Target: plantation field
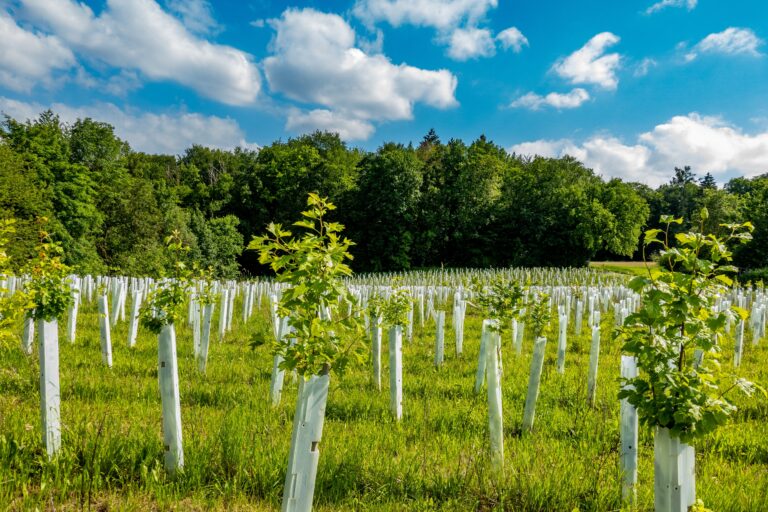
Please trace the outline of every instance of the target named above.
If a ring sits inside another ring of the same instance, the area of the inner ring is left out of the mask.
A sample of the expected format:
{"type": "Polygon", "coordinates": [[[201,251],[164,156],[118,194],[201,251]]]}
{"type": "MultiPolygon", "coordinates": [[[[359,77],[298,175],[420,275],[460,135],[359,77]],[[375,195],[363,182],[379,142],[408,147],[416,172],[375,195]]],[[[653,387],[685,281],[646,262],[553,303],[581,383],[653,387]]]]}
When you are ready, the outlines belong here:
{"type": "MultiPolygon", "coordinates": [[[[121,322],[112,330],[114,367],[109,369],[101,361],[96,304],[82,303],[76,344],[65,342],[66,319],[60,319],[62,452],[49,463],[40,438],[37,342],[32,356],[25,356],[18,346],[0,347],[0,510],[278,510],[281,502],[297,386],[288,375],[281,404],[273,409],[268,397],[272,358],[267,345],[252,349],[248,345],[255,334],[271,335],[267,300],[248,323],[242,326],[237,299],[233,330],[219,343],[214,331],[206,375],[200,375],[193,360],[191,331],[184,325],[177,328],[185,467],[174,479],[163,470],[162,422],[157,366],[157,338],[141,329],[135,349],[127,346],[127,323],[121,322]]],[[[611,335],[614,323],[611,312],[604,314],[596,407],[586,405],[590,334],[576,335],[570,325],[565,375],[555,372],[556,335],[548,340],[534,432],[523,435],[521,427],[533,340],[526,336],[522,355],[516,355],[508,334],[503,339],[504,483],[495,485],[489,472],[487,397],[473,392],[482,318],[470,308],[466,315],[463,358],[455,356],[449,306],[446,322],[446,361],[440,369],[433,367],[435,321],[415,322],[413,343],[403,342],[403,421],[395,422],[389,411],[387,349],[383,350],[382,392],[376,392],[370,381],[370,364],[353,369],[342,380],[332,375],[314,501],[316,510],[522,510],[557,511],[622,509],[619,461],[619,403],[617,399],[620,347],[611,335]]],[[[759,511],[768,509],[768,401],[735,398],[740,407],[731,423],[696,445],[697,496],[716,511],[759,511]]],[[[653,509],[653,440],[650,431],[640,427],[638,509],[653,509]]],[[[768,339],[755,346],[747,342],[739,373],[768,388],[768,339]]],[[[730,368],[734,340],[726,340],[722,363],[730,368]]]]}

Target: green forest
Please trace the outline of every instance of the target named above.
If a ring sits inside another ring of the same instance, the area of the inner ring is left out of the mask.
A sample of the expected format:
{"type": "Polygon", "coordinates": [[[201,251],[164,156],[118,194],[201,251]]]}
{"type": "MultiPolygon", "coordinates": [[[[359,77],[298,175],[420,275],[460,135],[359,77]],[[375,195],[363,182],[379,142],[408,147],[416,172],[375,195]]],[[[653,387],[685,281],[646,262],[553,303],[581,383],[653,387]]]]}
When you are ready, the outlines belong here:
{"type": "Polygon", "coordinates": [[[314,191],[339,206],[333,218],[346,226],[345,233],[355,242],[353,268],[359,272],[434,267],[545,266],[582,266],[595,259],[642,259],[638,249],[641,230],[655,227],[662,213],[684,218],[681,232],[700,222],[698,211],[707,207],[706,230],[716,231],[721,223],[752,221],[755,241],[740,248],[735,263],[757,275],[768,265],[768,173],[751,179],[737,178],[719,186],[710,174],[684,165],[670,170],[670,181],[654,190],[643,184],[604,179],[570,156],[557,159],[515,155],[482,136],[468,144],[460,140],[442,141],[433,129],[416,144],[385,143],[373,153],[349,146],[334,133],[318,132],[274,143],[257,151],[211,149],[197,144],[180,155],[152,155],[132,150],[128,141],[117,138],[111,125],[88,118],[67,125],[49,110],[34,120],[20,121],[6,116],[0,128],[0,218],[16,218],[16,233],[9,254],[21,266],[33,254],[43,218],[48,232],[65,247],[65,262],[81,273],[161,275],[170,263],[162,241],[175,230],[191,248],[188,258],[220,278],[264,274],[256,253],[243,250],[254,235],[262,234],[269,221],[289,225],[305,207],[307,194],[314,191]]]}

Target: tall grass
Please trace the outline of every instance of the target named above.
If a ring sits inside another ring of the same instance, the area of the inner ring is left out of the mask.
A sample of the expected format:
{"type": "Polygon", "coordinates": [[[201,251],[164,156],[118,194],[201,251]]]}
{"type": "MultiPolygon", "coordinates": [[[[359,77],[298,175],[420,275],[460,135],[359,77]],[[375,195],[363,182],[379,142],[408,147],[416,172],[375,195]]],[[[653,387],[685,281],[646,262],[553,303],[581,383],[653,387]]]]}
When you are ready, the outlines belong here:
{"type": "MultiPolygon", "coordinates": [[[[114,368],[101,364],[96,306],[86,304],[81,310],[76,344],[69,345],[61,332],[62,453],[49,463],[39,435],[38,361],[24,355],[18,347],[5,347],[0,354],[0,509],[21,510],[274,510],[279,509],[290,438],[296,387],[288,374],[281,406],[272,409],[267,398],[272,358],[265,346],[252,351],[247,344],[255,333],[271,333],[266,309],[244,326],[236,313],[233,334],[211,344],[207,376],[198,374],[192,354],[191,332],[184,326],[177,326],[185,464],[184,472],[171,479],[162,468],[161,409],[157,375],[157,338],[141,330],[135,349],[127,348],[127,324],[121,323],[113,331],[114,368]]],[[[485,393],[472,393],[482,317],[467,312],[463,359],[453,355],[453,329],[446,329],[446,363],[438,370],[433,366],[434,321],[415,329],[414,343],[404,342],[404,419],[398,423],[389,415],[387,378],[380,393],[372,386],[369,366],[358,368],[342,379],[332,376],[315,497],[317,510],[517,510],[524,511],[621,510],[619,460],[619,403],[617,399],[620,347],[612,338],[612,315],[604,315],[596,407],[586,406],[589,334],[575,335],[570,327],[565,376],[556,374],[556,342],[548,343],[534,432],[522,433],[521,426],[533,340],[526,338],[522,356],[516,357],[509,337],[503,339],[503,391],[505,442],[505,475],[500,485],[490,472],[485,393]]],[[[739,399],[740,410],[733,423],[697,445],[698,496],[717,511],[768,511],[768,403],[739,399]]],[[[651,510],[653,502],[653,441],[649,432],[640,430],[638,509],[651,510]]],[[[768,387],[768,352],[765,339],[758,347],[746,346],[740,373],[768,387]]],[[[724,353],[732,353],[731,340],[724,353]]]]}

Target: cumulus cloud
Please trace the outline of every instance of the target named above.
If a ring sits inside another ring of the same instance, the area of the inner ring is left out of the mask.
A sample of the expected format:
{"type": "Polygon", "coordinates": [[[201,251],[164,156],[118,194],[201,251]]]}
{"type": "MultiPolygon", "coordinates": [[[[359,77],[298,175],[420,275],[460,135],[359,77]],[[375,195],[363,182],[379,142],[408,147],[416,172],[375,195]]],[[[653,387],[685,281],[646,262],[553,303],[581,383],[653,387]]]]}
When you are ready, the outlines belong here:
{"type": "Polygon", "coordinates": [[[80,118],[89,117],[102,122],[106,122],[114,126],[116,135],[130,143],[133,149],[149,153],[179,154],[195,143],[211,147],[225,149],[240,147],[256,149],[257,145],[247,142],[242,129],[234,119],[178,111],[160,114],[144,112],[132,109],[123,109],[111,103],[100,103],[84,106],[74,106],[58,103],[47,105],[20,101],[0,96],[0,111],[18,120],[35,119],[43,111],[49,108],[59,115],[63,122],[71,123],[80,118]]]}
{"type": "Polygon", "coordinates": [[[659,64],[657,61],[651,58],[644,58],[635,67],[633,74],[636,77],[641,77],[647,75],[651,68],[655,67],[659,64]]]}
{"type": "Polygon", "coordinates": [[[762,55],[758,49],[765,42],[757,36],[752,30],[743,28],[730,27],[721,32],[710,34],[696,44],[693,48],[686,56],[686,60],[690,61],[702,54],[745,55],[756,57],[762,55]]]}
{"type": "Polygon", "coordinates": [[[371,121],[407,120],[412,118],[414,105],[418,102],[441,109],[453,107],[458,104],[454,95],[458,79],[447,70],[426,70],[403,64],[395,65],[386,56],[379,54],[369,55],[355,45],[356,34],[346,21],[338,15],[322,13],[309,8],[304,10],[290,9],[284,11],[281,17],[270,21],[276,33],[271,45],[273,54],[263,60],[264,70],[271,90],[301,103],[321,106],[333,116],[323,113],[295,115],[291,126],[307,126],[309,121],[345,120],[348,130],[352,119],[363,123],[357,125],[356,133],[367,133],[362,127],[371,121]]]}
{"type": "Polygon", "coordinates": [[[498,34],[495,39],[490,29],[480,27],[489,10],[496,8],[499,0],[357,0],[352,11],[355,16],[371,27],[380,22],[385,22],[395,27],[410,25],[434,28],[437,32],[436,42],[447,46],[447,56],[455,60],[462,61],[475,58],[494,56],[497,39],[504,49],[512,48],[517,53],[529,42],[517,28],[511,27],[498,34]]]}
{"type": "Polygon", "coordinates": [[[201,34],[211,34],[220,32],[222,28],[215,19],[213,14],[213,10],[208,0],[167,0],[166,4],[169,10],[175,14],[181,20],[185,27],[193,32],[201,34]]]}
{"type": "Polygon", "coordinates": [[[0,85],[12,90],[26,92],[31,90],[35,84],[40,83],[46,85],[52,82],[54,72],[72,68],[76,61],[73,53],[56,37],[26,30],[18,25],[6,12],[0,10],[0,68],[0,85]]]}
{"type": "Polygon", "coordinates": [[[499,0],[358,0],[353,7],[353,13],[360,19],[372,25],[377,22],[384,21],[395,27],[407,24],[418,26],[432,27],[444,31],[451,30],[461,25],[474,26],[485,17],[489,10],[497,7],[499,0]]]}
{"type": "Polygon", "coordinates": [[[515,53],[519,53],[522,49],[523,46],[528,46],[529,44],[528,39],[524,36],[520,30],[515,27],[510,27],[497,34],[496,38],[505,50],[511,48],[515,53]]]}
{"type": "Polygon", "coordinates": [[[72,49],[84,57],[116,67],[136,70],[149,79],[174,81],[191,88],[203,95],[226,104],[241,105],[253,103],[259,93],[260,81],[257,69],[249,55],[232,47],[211,43],[191,33],[182,22],[164,10],[153,0],[108,0],[105,9],[97,16],[87,5],[69,0],[21,0],[22,15],[35,24],[48,30],[72,49]]]}
{"type": "Polygon", "coordinates": [[[686,7],[689,11],[694,9],[697,6],[698,0],[660,0],[647,8],[645,12],[647,14],[652,14],[668,7],[686,7]]]}
{"type": "Polygon", "coordinates": [[[509,106],[513,108],[525,108],[533,110],[537,110],[545,106],[550,106],[559,109],[567,109],[576,108],[580,106],[590,98],[588,92],[581,88],[576,88],[565,94],[553,92],[543,96],[530,92],[513,101],[509,106]]]}
{"type": "Polygon", "coordinates": [[[471,28],[464,29],[458,28],[451,33],[448,39],[449,43],[447,52],[448,56],[457,61],[464,61],[472,58],[485,57],[491,56],[495,54],[495,41],[489,29],[471,28]]]}
{"type": "Polygon", "coordinates": [[[668,182],[675,166],[689,165],[698,173],[710,172],[714,175],[726,178],[735,175],[756,176],[768,170],[768,131],[751,134],[744,133],[741,129],[726,122],[720,118],[691,113],[685,116],[676,116],[639,136],[634,144],[626,144],[617,138],[610,136],[596,135],[579,144],[569,139],[531,141],[514,145],[508,150],[517,154],[559,157],[567,154],[573,156],[605,176],[622,178],[629,181],[639,181],[655,186],[668,182]]]}
{"type": "Polygon", "coordinates": [[[617,53],[605,54],[606,49],[620,41],[619,37],[609,32],[603,32],[594,36],[580,49],[568,56],[557,61],[552,68],[555,73],[574,84],[594,84],[607,89],[615,89],[619,83],[616,74],[621,62],[621,56],[617,53]]]}
{"type": "Polygon", "coordinates": [[[337,113],[324,109],[317,109],[306,112],[298,109],[293,109],[289,112],[286,124],[286,129],[293,132],[300,133],[305,133],[317,130],[336,132],[344,140],[364,140],[369,138],[373,133],[375,129],[370,122],[352,118],[347,118],[337,113]]]}

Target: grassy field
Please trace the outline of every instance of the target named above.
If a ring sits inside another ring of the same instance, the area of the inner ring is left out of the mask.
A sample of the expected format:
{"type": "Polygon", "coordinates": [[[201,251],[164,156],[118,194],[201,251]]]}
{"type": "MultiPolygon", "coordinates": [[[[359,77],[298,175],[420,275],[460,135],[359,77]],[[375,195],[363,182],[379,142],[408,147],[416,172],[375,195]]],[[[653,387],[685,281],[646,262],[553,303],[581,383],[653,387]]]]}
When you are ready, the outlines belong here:
{"type": "MultiPolygon", "coordinates": [[[[287,376],[283,402],[275,409],[267,403],[271,358],[265,346],[253,351],[247,346],[252,334],[269,329],[265,310],[244,327],[236,317],[233,335],[211,345],[208,375],[197,374],[193,360],[190,333],[184,326],[178,332],[185,471],[174,478],[167,477],[162,466],[161,410],[157,376],[157,340],[143,330],[134,349],[127,348],[127,325],[121,322],[113,332],[114,367],[110,370],[101,363],[95,307],[89,304],[81,311],[78,341],[72,345],[63,340],[65,320],[60,323],[63,449],[58,459],[48,463],[39,436],[38,356],[25,357],[17,346],[0,348],[0,510],[279,510],[297,386],[287,376]]],[[[399,424],[389,416],[386,350],[382,393],[371,386],[368,367],[357,368],[342,380],[332,377],[315,497],[316,510],[430,511],[435,510],[605,511],[621,509],[617,394],[620,348],[612,337],[611,313],[604,315],[597,405],[589,409],[585,401],[589,344],[588,336],[570,334],[565,376],[555,372],[556,340],[549,341],[533,433],[520,433],[533,341],[526,339],[522,356],[516,357],[508,336],[503,342],[504,374],[505,477],[499,486],[490,479],[486,396],[472,393],[482,318],[467,315],[463,358],[454,355],[452,328],[446,334],[446,362],[440,370],[433,367],[434,323],[418,328],[413,344],[404,343],[404,419],[399,424]]],[[[768,402],[740,399],[735,421],[697,445],[697,495],[717,511],[759,511],[768,509],[768,402]]],[[[653,503],[653,443],[651,433],[642,428],[639,455],[639,510],[651,510],[653,503]]],[[[768,346],[765,339],[757,348],[747,343],[740,373],[768,387],[768,346]]],[[[730,366],[732,345],[727,344],[723,364],[730,366]]]]}
{"type": "MultiPolygon", "coordinates": [[[[593,261],[588,265],[592,268],[618,273],[632,275],[646,275],[648,271],[644,262],[628,261],[593,261]]],[[[657,266],[656,262],[649,261],[647,263],[647,267],[651,269],[655,268],[657,266]]]]}

